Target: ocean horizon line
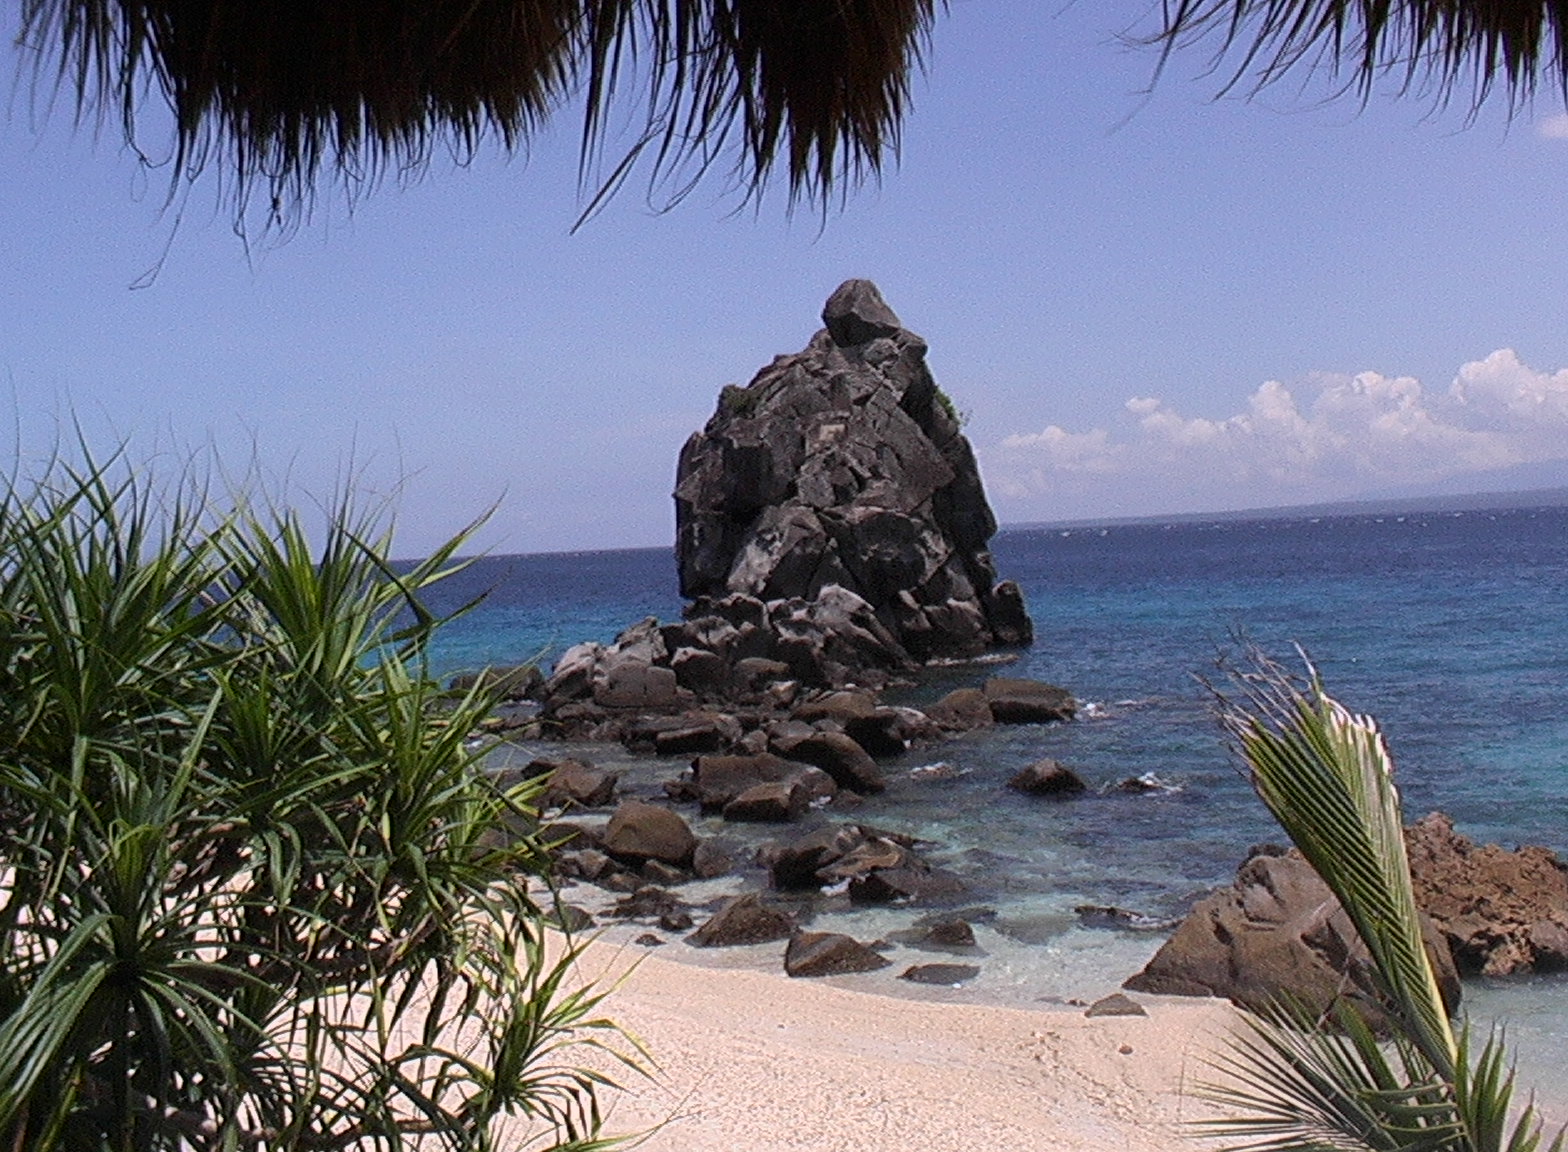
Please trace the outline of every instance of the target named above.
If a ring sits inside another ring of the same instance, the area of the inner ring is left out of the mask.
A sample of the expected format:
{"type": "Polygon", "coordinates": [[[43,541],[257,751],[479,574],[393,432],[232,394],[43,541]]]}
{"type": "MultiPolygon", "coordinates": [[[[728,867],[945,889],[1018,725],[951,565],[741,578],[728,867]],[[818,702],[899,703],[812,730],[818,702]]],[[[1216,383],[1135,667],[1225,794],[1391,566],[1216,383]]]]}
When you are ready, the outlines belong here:
{"type": "MultiPolygon", "coordinates": [[[[1245,508],[1004,522],[998,525],[997,535],[1026,532],[1194,524],[1219,522],[1234,523],[1259,521],[1387,515],[1439,514],[1568,507],[1568,486],[1455,494],[1357,499],[1245,508]]],[[[478,558],[543,557],[564,558],[633,553],[674,552],[674,540],[667,543],[590,548],[541,549],[517,552],[484,551],[455,558],[464,561],[478,558]]],[[[400,557],[398,563],[416,563],[422,556],[400,557]]]]}

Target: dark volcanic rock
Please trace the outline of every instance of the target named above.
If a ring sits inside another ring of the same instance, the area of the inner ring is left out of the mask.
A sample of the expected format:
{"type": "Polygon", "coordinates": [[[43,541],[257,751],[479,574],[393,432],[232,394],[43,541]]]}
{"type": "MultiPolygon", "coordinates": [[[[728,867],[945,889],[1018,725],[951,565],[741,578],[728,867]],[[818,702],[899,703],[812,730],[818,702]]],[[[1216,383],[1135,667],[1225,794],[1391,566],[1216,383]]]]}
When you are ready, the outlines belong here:
{"type": "Polygon", "coordinates": [[[882,772],[870,755],[851,736],[836,732],[814,732],[807,736],[796,738],[784,737],[772,742],[778,752],[792,760],[816,766],[829,775],[839,787],[849,789],[862,795],[880,793],[887,786],[882,772]]]}
{"type": "Polygon", "coordinates": [[[1029,723],[1046,723],[1071,720],[1076,716],[1077,702],[1067,690],[1043,682],[1024,679],[995,677],[985,681],[983,692],[993,718],[998,723],[1008,724],[1029,723]]]}
{"type": "Polygon", "coordinates": [[[976,944],[973,928],[969,922],[961,917],[948,917],[933,921],[928,928],[922,943],[936,947],[949,948],[973,948],[976,944]]]}
{"type": "Polygon", "coordinates": [[[971,980],[979,975],[980,969],[977,965],[949,963],[933,963],[913,966],[901,973],[899,978],[920,984],[931,985],[954,986],[971,980]]]}
{"type": "Polygon", "coordinates": [[[796,820],[808,810],[811,799],[806,789],[798,780],[761,783],[751,786],[740,793],[723,808],[723,815],[726,820],[736,821],[781,823],[796,820]]]}
{"type": "Polygon", "coordinates": [[[999,585],[987,546],[996,526],[958,417],[925,366],[925,342],[906,331],[869,281],[849,281],[835,292],[823,314],[826,325],[799,354],[777,358],[744,388],[726,387],[713,417],[683,448],[676,477],[677,553],[682,594],[701,599],[704,613],[736,592],[763,602],[837,598],[830,617],[799,627],[825,639],[787,635],[775,613],[769,622],[779,635],[772,655],[788,663],[796,677],[811,683],[840,683],[840,668],[894,668],[936,657],[970,657],[998,644],[1027,644],[1032,633],[1016,586],[999,585]]]}
{"type": "Polygon", "coordinates": [[[1078,775],[1055,760],[1046,759],[1030,764],[1013,776],[1008,783],[1010,789],[1032,795],[1066,798],[1083,794],[1086,790],[1086,785],[1078,775]]]}
{"type": "Polygon", "coordinates": [[[796,931],[795,919],[781,909],[763,903],[755,893],[749,893],[729,899],[714,915],[687,938],[687,942],[697,947],[713,947],[750,945],[788,938],[796,931]]]}
{"type": "Polygon", "coordinates": [[[944,730],[952,732],[963,732],[991,726],[995,722],[984,692],[977,688],[961,688],[948,693],[926,709],[927,715],[944,730]]]}
{"type": "Polygon", "coordinates": [[[844,934],[797,932],[789,941],[784,961],[785,972],[792,977],[811,977],[871,971],[888,966],[891,962],[869,947],[844,934]]]}

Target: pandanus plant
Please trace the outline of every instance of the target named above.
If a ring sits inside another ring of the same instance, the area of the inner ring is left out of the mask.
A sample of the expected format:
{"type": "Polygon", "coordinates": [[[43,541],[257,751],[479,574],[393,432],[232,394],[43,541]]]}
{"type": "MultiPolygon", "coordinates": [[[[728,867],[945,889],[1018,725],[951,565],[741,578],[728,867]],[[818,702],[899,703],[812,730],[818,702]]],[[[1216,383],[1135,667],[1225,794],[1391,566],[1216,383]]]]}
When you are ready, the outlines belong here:
{"type": "Polygon", "coordinates": [[[600,1072],[574,1066],[571,1045],[596,1042],[629,1056],[597,1011],[600,995],[571,978],[580,943],[551,938],[537,902],[544,859],[536,836],[496,834],[503,821],[527,828],[530,797],[496,787],[465,738],[491,703],[477,692],[451,700],[424,674],[423,651],[438,620],[422,606],[423,591],[458,567],[459,535],[420,564],[393,565],[386,525],[343,500],[310,532],[295,513],[236,499],[214,502],[199,484],[159,490],[119,460],[73,466],[57,459],[36,482],[0,486],[0,1148],[43,1152],[199,1150],[490,1149],[508,1132],[507,1147],[598,1148],[600,1072]]]}
{"type": "MultiPolygon", "coordinates": [[[[1310,662],[1304,684],[1259,654],[1232,678],[1239,691],[1220,695],[1221,718],[1267,808],[1340,901],[1371,956],[1374,989],[1388,1018],[1390,1034],[1380,1038],[1349,1005],[1321,1018],[1283,1001],[1250,1022],[1228,1053],[1214,1060],[1221,1078],[1205,1087],[1205,1095],[1230,1115],[1199,1125],[1204,1133],[1236,1141],[1230,1148],[1272,1152],[1376,1149],[1396,1152],[1536,1152],[1548,1137],[1532,1105],[1516,1108],[1514,1068],[1496,1032],[1476,1049],[1468,1028],[1450,1022],[1423,942],[1419,913],[1414,899],[1393,766],[1383,735],[1372,717],[1353,714],[1328,694],[1310,662]]],[[[1561,1152],[1566,1136],[1560,1131],[1548,1147],[1561,1152]]]]}

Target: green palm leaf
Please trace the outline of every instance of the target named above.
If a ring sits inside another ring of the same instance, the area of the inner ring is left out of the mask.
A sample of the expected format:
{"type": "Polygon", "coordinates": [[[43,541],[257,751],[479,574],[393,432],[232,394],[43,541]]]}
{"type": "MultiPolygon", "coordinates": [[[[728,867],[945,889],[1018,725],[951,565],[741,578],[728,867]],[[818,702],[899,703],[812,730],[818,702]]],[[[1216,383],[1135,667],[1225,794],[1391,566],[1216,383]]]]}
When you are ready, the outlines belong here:
{"type": "MultiPolygon", "coordinates": [[[[1233,1148],[1255,1150],[1377,1149],[1404,1152],[1521,1152],[1538,1147],[1543,1135],[1532,1109],[1512,1116],[1513,1077],[1500,1041],[1493,1040],[1473,1062],[1467,1038],[1450,1024],[1424,943],[1410,878],[1392,759],[1375,720],[1352,713],[1328,695],[1310,662],[1305,684],[1293,681],[1280,666],[1255,653],[1251,668],[1234,674],[1235,697],[1221,696],[1221,716],[1265,805],[1340,901],[1372,957],[1373,977],[1394,1035],[1381,1043],[1352,1008],[1325,1022],[1284,1004],[1254,1021],[1229,1054],[1213,1061],[1221,1079],[1204,1087],[1208,1098],[1239,1115],[1202,1125],[1207,1132],[1245,1140],[1233,1148]]],[[[1565,1139],[1561,1133],[1550,1147],[1559,1152],[1565,1139]]]]}

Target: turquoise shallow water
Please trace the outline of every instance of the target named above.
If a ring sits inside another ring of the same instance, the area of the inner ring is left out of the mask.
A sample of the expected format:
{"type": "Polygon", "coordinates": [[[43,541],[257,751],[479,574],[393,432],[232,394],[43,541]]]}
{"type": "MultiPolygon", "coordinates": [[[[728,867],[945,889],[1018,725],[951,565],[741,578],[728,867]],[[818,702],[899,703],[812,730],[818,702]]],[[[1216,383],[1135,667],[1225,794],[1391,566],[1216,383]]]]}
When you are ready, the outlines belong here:
{"type": "MultiPolygon", "coordinates": [[[[865,815],[935,841],[935,856],[970,879],[978,900],[995,909],[985,976],[964,995],[1020,1002],[1098,992],[1139,966],[1155,941],[1076,926],[1074,904],[1113,903],[1156,915],[1179,914],[1202,890],[1227,881],[1249,844],[1279,837],[1222,746],[1199,681],[1239,634],[1283,657],[1298,643],[1311,653],[1337,697],[1382,721],[1395,757],[1408,817],[1441,807],[1477,840],[1544,843],[1568,857],[1568,675],[1568,509],[1551,509],[1006,531],[993,542],[999,571],[1022,584],[1040,639],[1014,666],[1020,673],[1063,684],[1094,706],[1080,723],[1050,728],[1003,728],[912,754],[865,815]],[[1043,755],[1061,759],[1095,785],[1152,771],[1181,790],[1154,796],[1104,795],[1061,806],[1030,803],[1003,787],[1012,770],[1043,755]],[[899,771],[940,759],[962,774],[937,784],[899,771]]],[[[486,602],[450,626],[432,657],[440,673],[550,654],[579,639],[606,639],[644,615],[678,616],[673,560],[662,550],[486,558],[448,593],[455,598],[489,587],[486,602]]],[[[1568,1078],[1554,1053],[1568,1038],[1568,982],[1554,977],[1477,987],[1471,1003],[1480,1018],[1506,1017],[1544,1092],[1568,1105],[1568,1078]]],[[[911,693],[917,700],[974,679],[974,670],[954,670],[911,693]]],[[[865,934],[887,930],[876,913],[859,913],[851,929],[865,934]]],[[[678,766],[640,766],[650,792],[678,766]]]]}

